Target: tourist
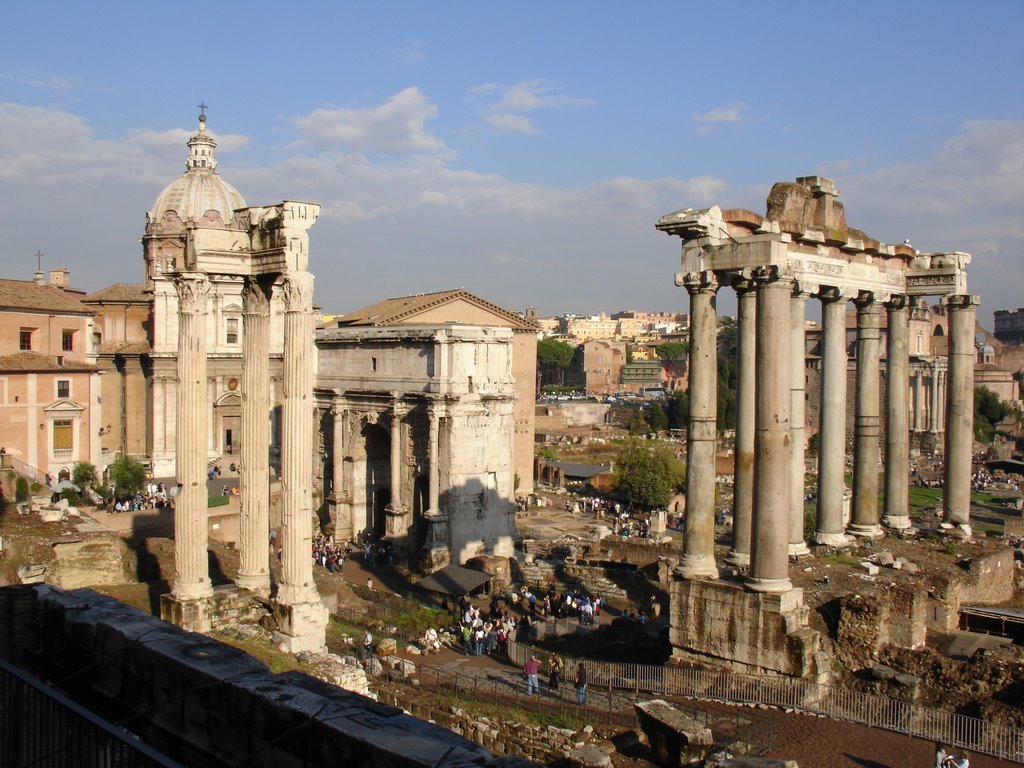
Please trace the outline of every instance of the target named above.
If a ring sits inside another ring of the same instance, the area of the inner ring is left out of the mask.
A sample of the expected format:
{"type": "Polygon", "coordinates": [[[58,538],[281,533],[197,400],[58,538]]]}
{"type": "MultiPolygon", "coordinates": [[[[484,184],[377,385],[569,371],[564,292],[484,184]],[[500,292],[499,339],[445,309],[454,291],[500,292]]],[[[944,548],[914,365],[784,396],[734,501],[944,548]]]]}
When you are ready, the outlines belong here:
{"type": "Polygon", "coordinates": [[[426,653],[435,653],[439,652],[441,645],[436,629],[429,627],[425,633],[423,641],[424,649],[426,653]]]}
{"type": "Polygon", "coordinates": [[[368,590],[373,590],[373,581],[372,577],[368,577],[366,585],[368,590]]]}
{"type": "Polygon", "coordinates": [[[373,637],[369,630],[367,630],[364,635],[363,640],[363,644],[362,655],[363,659],[368,659],[372,656],[373,650],[373,637]]]}
{"type": "Polygon", "coordinates": [[[560,682],[560,677],[562,666],[562,662],[559,656],[557,654],[550,657],[549,664],[549,685],[553,691],[558,691],[560,682]]]}
{"type": "Polygon", "coordinates": [[[527,696],[534,695],[539,693],[539,681],[538,676],[540,667],[540,663],[536,656],[531,656],[529,660],[524,665],[524,672],[526,676],[527,686],[527,696]]]}
{"type": "Polygon", "coordinates": [[[577,669],[575,682],[577,697],[577,701],[580,706],[585,705],[586,701],[587,673],[583,662],[580,662],[577,669]]]}

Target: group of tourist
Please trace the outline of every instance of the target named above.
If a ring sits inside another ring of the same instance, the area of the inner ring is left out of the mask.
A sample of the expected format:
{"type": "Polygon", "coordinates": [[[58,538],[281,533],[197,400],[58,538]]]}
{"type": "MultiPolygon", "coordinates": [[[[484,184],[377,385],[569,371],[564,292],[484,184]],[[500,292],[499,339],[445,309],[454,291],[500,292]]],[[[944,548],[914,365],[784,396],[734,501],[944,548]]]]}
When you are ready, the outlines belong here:
{"type": "Polygon", "coordinates": [[[322,566],[331,573],[342,573],[345,560],[351,553],[351,547],[347,544],[343,546],[336,543],[331,539],[318,533],[312,542],[312,556],[315,564],[322,566]]]}
{"type": "Polygon", "coordinates": [[[124,498],[117,498],[112,508],[113,513],[131,512],[149,509],[158,509],[173,505],[173,494],[163,482],[157,483],[149,482],[143,491],[124,498]]]}

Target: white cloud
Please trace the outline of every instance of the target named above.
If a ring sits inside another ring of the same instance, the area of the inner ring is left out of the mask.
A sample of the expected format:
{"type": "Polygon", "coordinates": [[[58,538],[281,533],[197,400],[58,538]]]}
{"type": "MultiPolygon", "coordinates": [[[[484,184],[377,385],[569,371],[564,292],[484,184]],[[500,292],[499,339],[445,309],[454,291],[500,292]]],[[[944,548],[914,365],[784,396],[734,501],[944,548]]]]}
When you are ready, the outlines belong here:
{"type": "Polygon", "coordinates": [[[708,134],[720,125],[744,122],[750,118],[745,113],[747,109],[747,103],[738,100],[723,106],[714,107],[706,112],[696,112],[692,113],[692,119],[696,126],[696,134],[701,135],[708,134]]]}
{"type": "Polygon", "coordinates": [[[578,97],[563,92],[558,84],[544,79],[533,79],[512,84],[486,83],[471,87],[468,92],[468,100],[479,113],[483,114],[485,123],[502,131],[536,134],[541,133],[526,114],[542,110],[561,110],[585,107],[597,104],[593,99],[578,97]]]}
{"type": "Polygon", "coordinates": [[[370,108],[319,108],[306,115],[294,118],[293,123],[307,138],[310,143],[320,147],[341,147],[355,151],[400,155],[415,153],[441,153],[446,151],[445,143],[425,129],[426,121],[438,115],[437,107],[416,87],[409,87],[399,92],[382,105],[370,108]]]}
{"type": "Polygon", "coordinates": [[[1000,308],[1016,308],[1020,303],[1019,286],[1024,283],[1024,217],[1024,121],[987,121],[969,121],[931,156],[917,162],[867,170],[837,178],[850,224],[885,242],[901,242],[908,238],[919,251],[968,251],[974,255],[968,273],[970,292],[982,295],[983,306],[978,319],[990,327],[990,311],[1000,308]]]}
{"type": "Polygon", "coordinates": [[[515,132],[535,135],[540,133],[533,124],[530,118],[524,115],[520,115],[504,113],[505,114],[492,114],[485,117],[484,122],[500,131],[507,132],[515,132]]]}

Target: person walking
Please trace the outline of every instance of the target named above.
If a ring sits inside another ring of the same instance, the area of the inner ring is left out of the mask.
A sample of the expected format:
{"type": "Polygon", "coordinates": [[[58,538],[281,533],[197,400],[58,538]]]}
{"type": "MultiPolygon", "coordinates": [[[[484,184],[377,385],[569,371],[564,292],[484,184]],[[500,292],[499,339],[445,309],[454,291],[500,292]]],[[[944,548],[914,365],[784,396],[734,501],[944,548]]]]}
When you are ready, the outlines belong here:
{"type": "Polygon", "coordinates": [[[532,656],[524,665],[524,672],[526,676],[527,686],[527,695],[531,696],[539,693],[539,681],[538,676],[540,668],[540,663],[536,656],[532,656]]]}
{"type": "Polygon", "coordinates": [[[577,701],[580,706],[585,705],[586,701],[587,673],[583,662],[580,662],[577,669],[575,682],[577,697],[577,701]]]}

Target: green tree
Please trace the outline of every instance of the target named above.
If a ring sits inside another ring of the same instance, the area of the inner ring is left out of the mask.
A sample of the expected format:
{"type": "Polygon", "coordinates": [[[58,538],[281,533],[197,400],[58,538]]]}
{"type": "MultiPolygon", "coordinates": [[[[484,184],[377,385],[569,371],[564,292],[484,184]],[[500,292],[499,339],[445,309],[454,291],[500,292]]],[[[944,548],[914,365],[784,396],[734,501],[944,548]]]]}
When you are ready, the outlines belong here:
{"type": "Polygon", "coordinates": [[[109,477],[115,488],[115,494],[118,498],[122,498],[139,493],[142,489],[146,479],[146,471],[144,465],[124,454],[119,454],[108,468],[109,477]]]}
{"type": "Polygon", "coordinates": [[[674,493],[682,486],[685,470],[666,443],[629,438],[623,444],[617,455],[615,463],[615,477],[618,488],[632,503],[647,509],[666,506],[674,493]]]}
{"type": "Polygon", "coordinates": [[[95,465],[88,462],[76,462],[73,468],[72,473],[71,481],[83,491],[89,488],[96,488],[99,484],[99,479],[95,465]]]}
{"type": "Polygon", "coordinates": [[[999,399],[998,395],[985,387],[977,387],[974,392],[974,424],[975,436],[978,441],[987,443],[992,441],[998,425],[1006,416],[1013,412],[1013,408],[999,399]]]}
{"type": "Polygon", "coordinates": [[[667,342],[653,348],[655,353],[661,360],[669,363],[684,359],[688,353],[688,344],[684,342],[667,342]]]}
{"type": "Polygon", "coordinates": [[[680,389],[674,391],[669,400],[667,410],[668,427],[671,429],[687,429],[689,404],[687,391],[680,389]]]}
{"type": "Polygon", "coordinates": [[[668,428],[668,417],[663,407],[660,403],[656,402],[651,404],[650,408],[647,415],[647,420],[651,430],[655,432],[661,432],[668,428]]]}
{"type": "Polygon", "coordinates": [[[720,431],[735,428],[736,422],[736,381],[738,365],[738,328],[735,318],[724,316],[719,320],[717,342],[717,427],[720,431]]]}
{"type": "Polygon", "coordinates": [[[537,347],[538,374],[541,384],[557,384],[564,387],[565,379],[565,373],[572,363],[574,357],[575,349],[570,345],[560,341],[549,339],[545,339],[538,342],[537,347]]]}

